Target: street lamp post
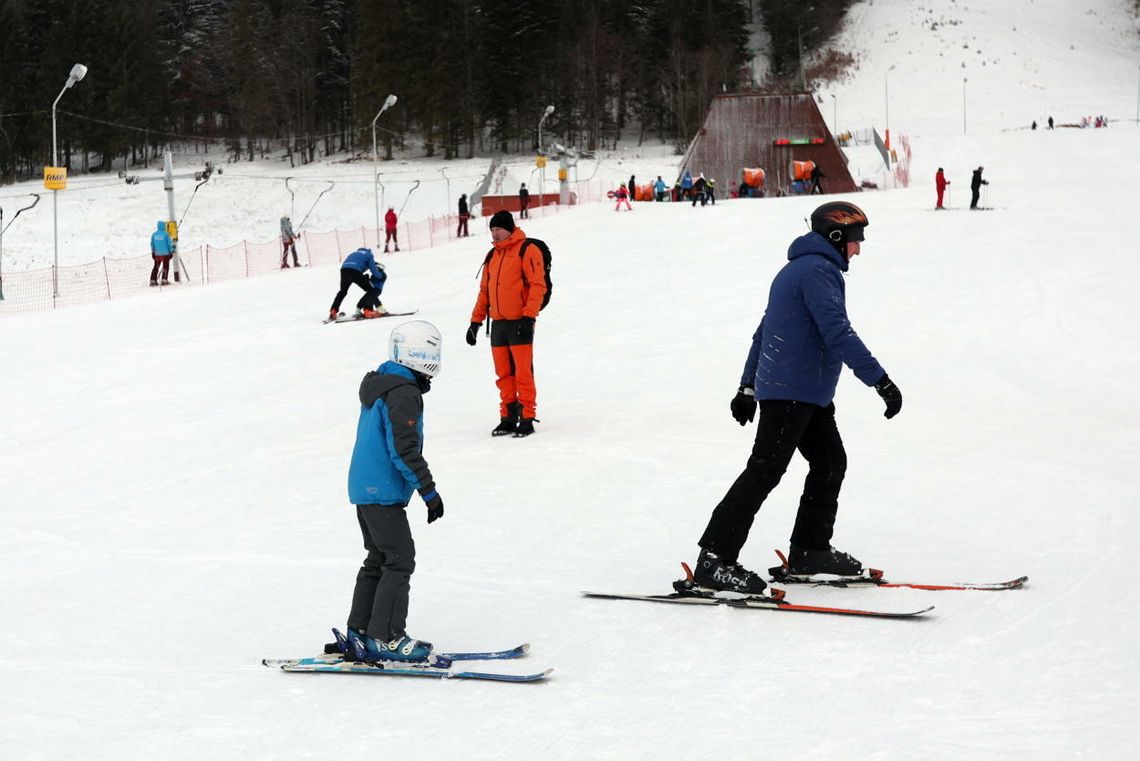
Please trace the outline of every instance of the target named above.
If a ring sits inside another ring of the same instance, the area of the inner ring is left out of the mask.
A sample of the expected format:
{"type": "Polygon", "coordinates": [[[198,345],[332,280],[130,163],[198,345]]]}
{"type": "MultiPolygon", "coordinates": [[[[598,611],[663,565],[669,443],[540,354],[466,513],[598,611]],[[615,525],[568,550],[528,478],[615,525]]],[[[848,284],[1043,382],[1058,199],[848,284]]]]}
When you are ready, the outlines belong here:
{"type": "MultiPolygon", "coordinates": [[[[56,123],[56,107],[63,94],[76,83],[84,78],[88,70],[84,64],[75,63],[71,69],[67,80],[56,99],[53,101],[51,113],[52,121],[52,166],[58,166],[57,136],[56,123]]],[[[58,225],[57,210],[58,190],[53,189],[53,240],[54,256],[53,279],[53,296],[57,299],[59,295],[58,280],[58,225]]]]}
{"type": "MultiPolygon", "coordinates": [[[[538,124],[538,151],[541,156],[545,156],[542,140],[542,126],[546,119],[554,112],[555,108],[553,105],[548,105],[545,110],[538,124]]],[[[545,161],[540,169],[539,206],[543,206],[543,195],[545,187],[545,161]]]]}
{"type": "MultiPolygon", "coordinates": [[[[803,62],[802,27],[802,17],[807,14],[815,10],[814,6],[810,6],[799,13],[796,18],[797,26],[798,59],[801,81],[801,90],[807,92],[806,79],[806,74],[803,62]]],[[[808,32],[818,30],[818,27],[814,27],[808,32]]]]}
{"type": "Polygon", "coordinates": [[[966,107],[967,103],[966,98],[966,88],[967,78],[963,76],[963,133],[966,134],[967,132],[967,112],[966,107]]]}
{"type": "Polygon", "coordinates": [[[376,246],[379,247],[380,243],[380,209],[377,144],[376,133],[376,124],[378,119],[386,110],[397,102],[397,97],[393,94],[389,94],[378,112],[371,123],[372,131],[373,157],[374,167],[374,191],[375,211],[376,233],[376,246]]]}

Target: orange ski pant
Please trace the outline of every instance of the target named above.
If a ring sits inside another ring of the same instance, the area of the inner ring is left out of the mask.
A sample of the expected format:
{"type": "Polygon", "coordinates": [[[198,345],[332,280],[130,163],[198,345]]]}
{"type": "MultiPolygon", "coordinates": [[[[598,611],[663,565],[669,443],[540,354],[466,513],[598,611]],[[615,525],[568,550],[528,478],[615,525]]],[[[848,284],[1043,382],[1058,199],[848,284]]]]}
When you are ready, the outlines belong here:
{"type": "Polygon", "coordinates": [[[504,346],[492,346],[492,353],[496,375],[496,384],[500,393],[500,417],[508,417],[508,405],[517,401],[522,404],[522,417],[533,419],[536,415],[536,388],[533,371],[533,344],[517,344],[504,346]]]}

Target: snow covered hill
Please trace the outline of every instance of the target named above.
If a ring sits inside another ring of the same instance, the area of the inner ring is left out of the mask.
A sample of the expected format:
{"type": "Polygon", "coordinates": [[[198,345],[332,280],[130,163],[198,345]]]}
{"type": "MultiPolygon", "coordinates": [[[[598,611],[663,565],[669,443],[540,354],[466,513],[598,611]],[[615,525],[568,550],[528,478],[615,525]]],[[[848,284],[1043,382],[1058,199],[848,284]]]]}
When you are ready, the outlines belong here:
{"type": "MultiPolygon", "coordinates": [[[[1031,586],[1013,593],[791,589],[801,602],[901,609],[937,605],[928,620],[902,622],[585,600],[581,589],[665,592],[748,453],[755,428],[739,428],[727,411],[770,281],[818,198],[722,202],[713,207],[639,203],[631,213],[593,205],[523,226],[553,246],[555,296],[538,323],[539,434],[527,439],[490,439],[497,403],[488,346],[463,344],[486,236],[389,259],[385,304],[416,308],[445,332],[444,370],[426,399],[426,450],[448,512],[429,528],[418,500],[409,508],[418,549],[409,631],[444,650],[534,643],[530,655],[508,668],[556,667],[545,684],[519,685],[279,674],[259,666],[259,658],[311,654],[344,619],[362,548],[344,482],[357,417],[359,377],[384,359],[391,321],[320,325],[336,287],[335,271],[315,268],[0,321],[4,423],[0,430],[0,727],[0,759],[542,758],[1133,759],[1138,747],[1131,721],[1140,710],[1139,614],[1128,603],[1133,549],[1140,540],[1140,414],[1131,398],[1140,367],[1136,336],[1134,176],[1140,171],[1136,126],[1030,133],[996,101],[980,102],[978,130],[932,120],[913,137],[918,180],[909,190],[853,195],[872,220],[846,283],[852,323],[903,391],[903,413],[886,422],[878,395],[845,372],[835,404],[850,459],[835,543],[894,576],[915,581],[996,581],[1028,573],[1031,586]],[[970,168],[985,163],[994,210],[933,212],[933,167],[946,166],[956,207],[964,206],[970,168]]],[[[762,510],[740,560],[761,570],[786,546],[805,469],[798,459],[762,510]]],[[[1036,2],[1053,27],[1081,28],[1083,10],[1036,2]]],[[[881,86],[880,52],[866,50],[853,88],[881,86]]],[[[971,33],[1006,39],[986,14],[971,33]]],[[[236,182],[217,189],[237,207],[246,193],[236,182]]],[[[900,106],[898,131],[919,119],[900,106]]],[[[915,56],[938,57],[934,47],[915,43],[915,56]]],[[[1081,91],[1056,91],[1075,104],[1081,91]]]]}

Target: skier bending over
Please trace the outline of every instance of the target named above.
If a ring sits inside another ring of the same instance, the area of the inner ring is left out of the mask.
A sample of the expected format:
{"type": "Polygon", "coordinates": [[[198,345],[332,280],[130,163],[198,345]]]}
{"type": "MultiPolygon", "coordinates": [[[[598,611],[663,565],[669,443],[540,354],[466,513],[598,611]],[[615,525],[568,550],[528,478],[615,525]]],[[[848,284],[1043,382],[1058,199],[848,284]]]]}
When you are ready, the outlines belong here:
{"type": "Polygon", "coordinates": [[[862,210],[848,202],[831,202],[818,207],[811,216],[812,231],[794,240],[789,249],[788,262],[773,279],[766,311],[752,341],[737,394],[730,405],[733,418],[743,426],[760,411],[754,446],[745,468],[716,507],[699,542],[701,550],[694,573],[695,584],[708,589],[756,594],[765,590],[766,580],[737,563],[758,509],[783,476],[796,450],[808,460],[809,469],[790,541],[789,573],[800,577],[814,574],[859,575],[863,565],[852,556],[831,547],[838,497],[848,460],[836,425],[833,399],[842,364],[847,364],[866,385],[873,385],[886,404],[885,418],[891,418],[901,410],[902,395],[852,328],[846,313],[844,274],[860,250],[868,220],[862,210]]]}
{"type": "Polygon", "coordinates": [[[364,376],[359,391],[361,407],[348,478],[349,499],[354,503],[367,555],[357,575],[347,624],[350,653],[354,651],[353,642],[359,641],[368,660],[427,661],[432,654],[432,643],[415,640],[406,634],[410,579],[415,567],[415,549],[405,509],[414,490],[418,490],[426,506],[428,524],[444,516],[444,507],[423,454],[423,395],[430,390],[431,380],[440,372],[442,336],[432,323],[417,320],[404,323],[392,331],[389,344],[389,360],[364,376]]]}
{"type": "Polygon", "coordinates": [[[340,271],[340,288],[333,300],[329,313],[329,321],[338,318],[340,305],[346,296],[350,285],[356,284],[366,292],[358,302],[355,317],[367,319],[379,317],[386,313],[379,298],[386,281],[386,275],[383,265],[377,263],[371,249],[361,247],[348,256],[342,264],[340,271]]]}

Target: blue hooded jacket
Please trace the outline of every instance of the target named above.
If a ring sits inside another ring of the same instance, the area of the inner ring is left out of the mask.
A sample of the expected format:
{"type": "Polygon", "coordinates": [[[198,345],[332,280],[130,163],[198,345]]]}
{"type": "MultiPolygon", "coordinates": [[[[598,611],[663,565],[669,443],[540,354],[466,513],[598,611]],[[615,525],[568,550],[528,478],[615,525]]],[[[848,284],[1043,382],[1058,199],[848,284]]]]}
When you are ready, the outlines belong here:
{"type": "Polygon", "coordinates": [[[152,233],[151,240],[152,254],[159,256],[173,255],[173,242],[166,230],[166,223],[160,220],[157,224],[156,232],[152,233]]]}
{"type": "Polygon", "coordinates": [[[382,269],[377,264],[372,251],[367,248],[359,248],[351,254],[349,254],[341,265],[341,269],[350,269],[362,272],[369,271],[376,285],[380,286],[386,278],[386,276],[382,269]]]}
{"type": "Polygon", "coordinates": [[[686,170],[683,175],[681,181],[681,187],[686,190],[691,188],[693,184],[693,180],[690,171],[686,170]]]}
{"type": "Polygon", "coordinates": [[[886,373],[852,328],[846,313],[844,273],[848,268],[848,261],[820,234],[811,232],[796,239],[789,248],[788,262],[773,279],[765,314],[754,336],[740,385],[753,385],[757,400],[794,400],[825,406],[832,402],[842,366],[846,363],[863,383],[870,386],[878,382],[886,373]]]}
{"type": "Polygon", "coordinates": [[[423,437],[423,397],[412,370],[388,360],[364,376],[359,392],[361,408],[348,477],[348,496],[355,505],[406,505],[416,488],[428,500],[435,494],[435,485],[427,464],[422,455],[423,437]]]}

